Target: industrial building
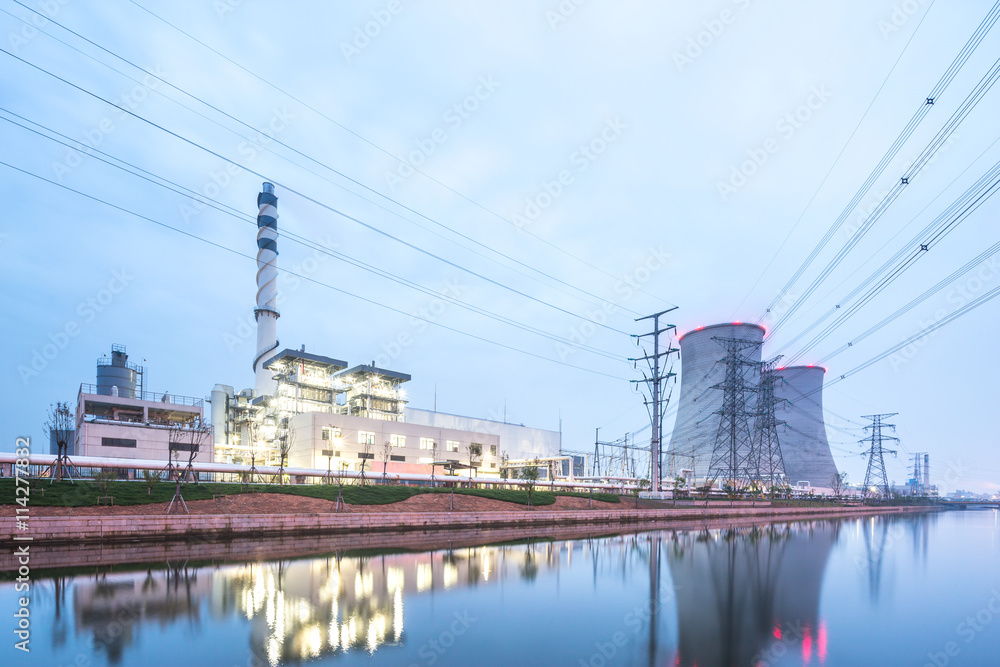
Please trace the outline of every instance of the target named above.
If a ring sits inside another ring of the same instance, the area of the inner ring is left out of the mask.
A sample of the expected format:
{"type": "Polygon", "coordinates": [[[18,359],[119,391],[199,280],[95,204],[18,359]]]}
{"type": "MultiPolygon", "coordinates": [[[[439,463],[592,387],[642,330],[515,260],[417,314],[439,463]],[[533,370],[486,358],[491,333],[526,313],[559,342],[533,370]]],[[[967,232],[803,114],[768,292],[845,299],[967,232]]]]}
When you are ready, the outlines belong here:
{"type": "Polygon", "coordinates": [[[467,470],[470,475],[500,477],[503,462],[509,459],[513,466],[536,457],[547,461],[542,476],[571,477],[584,466],[560,455],[562,433],[408,408],[405,387],[411,375],[369,364],[355,364],[300,349],[281,349],[277,338],[278,202],[272,183],[265,183],[257,198],[258,210],[256,305],[257,346],[252,363],[254,386],[237,391],[232,385],[216,384],[210,395],[215,462],[287,466],[320,470],[404,474],[429,474],[467,470]]]}
{"type": "Polygon", "coordinates": [[[203,419],[203,399],[155,392],[145,391],[145,368],[129,362],[126,347],[114,344],[110,357],[105,356],[97,360],[97,384],[80,384],[76,408],[75,433],[67,452],[71,456],[152,460],[188,462],[194,453],[193,461],[208,462],[213,460],[213,443],[208,425],[203,419]]]}
{"type": "MultiPolygon", "coordinates": [[[[726,377],[727,341],[737,341],[741,364],[747,369],[743,377],[747,399],[745,425],[747,439],[761,437],[754,429],[757,410],[755,404],[756,383],[760,378],[764,329],[758,325],[735,322],[696,328],[680,337],[681,365],[681,382],[679,404],[667,459],[675,474],[690,478],[698,485],[710,478],[710,468],[717,442],[727,434],[720,434],[724,395],[722,387],[726,377]]],[[[837,470],[828,443],[823,413],[822,392],[825,369],[814,366],[796,366],[776,369],[773,390],[777,439],[784,468],[784,479],[790,486],[822,491],[829,488],[837,470]]]]}

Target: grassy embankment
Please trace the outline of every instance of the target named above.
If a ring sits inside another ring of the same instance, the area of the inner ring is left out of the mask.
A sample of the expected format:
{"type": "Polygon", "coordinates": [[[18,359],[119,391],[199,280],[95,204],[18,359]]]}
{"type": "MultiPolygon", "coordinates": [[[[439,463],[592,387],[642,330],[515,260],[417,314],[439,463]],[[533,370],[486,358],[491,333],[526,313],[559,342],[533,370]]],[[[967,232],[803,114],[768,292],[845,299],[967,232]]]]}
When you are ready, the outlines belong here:
{"type": "MultiPolygon", "coordinates": [[[[169,502],[174,494],[176,484],[168,482],[155,482],[148,491],[146,481],[108,481],[105,493],[97,482],[90,480],[66,481],[50,484],[48,480],[32,481],[28,506],[86,507],[99,505],[98,498],[105,495],[111,496],[116,506],[169,502]]],[[[277,493],[336,501],[338,493],[337,485],[276,485],[262,484],[244,485],[233,483],[187,483],[182,485],[181,494],[186,501],[209,500],[218,495],[235,495],[243,493],[277,493]]],[[[371,484],[363,486],[345,485],[342,490],[344,502],[355,505],[376,505],[394,503],[423,493],[450,493],[453,489],[371,484]]],[[[481,497],[524,505],[528,505],[528,494],[522,490],[455,488],[454,494],[481,497]]],[[[531,506],[554,505],[556,495],[590,498],[588,493],[568,492],[555,492],[536,490],[531,497],[531,506]]],[[[11,505],[15,503],[14,479],[1,479],[0,484],[0,505],[11,505]]],[[[619,496],[605,493],[593,493],[593,500],[608,503],[619,503],[619,496]]]]}

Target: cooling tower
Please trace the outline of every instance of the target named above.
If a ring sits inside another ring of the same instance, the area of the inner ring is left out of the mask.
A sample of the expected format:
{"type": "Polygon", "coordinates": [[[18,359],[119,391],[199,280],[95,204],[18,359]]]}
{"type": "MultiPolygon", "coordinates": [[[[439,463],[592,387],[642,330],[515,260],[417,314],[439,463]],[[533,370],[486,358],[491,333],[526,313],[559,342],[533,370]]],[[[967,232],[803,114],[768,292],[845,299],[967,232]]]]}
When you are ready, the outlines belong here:
{"type": "Polygon", "coordinates": [[[719,427],[720,415],[715,413],[722,408],[723,390],[711,388],[725,379],[725,346],[715,338],[739,339],[759,344],[744,349],[747,361],[757,363],[761,361],[761,344],[765,329],[753,324],[732,323],[702,327],[685,333],[680,339],[681,370],[678,409],[666,461],[675,466],[675,471],[692,468],[696,480],[702,480],[707,476],[719,427]]]}
{"type": "Polygon", "coordinates": [[[822,400],[822,391],[825,369],[818,366],[796,366],[777,369],[779,379],[775,386],[777,428],[787,481],[793,485],[806,480],[814,487],[830,488],[832,479],[838,472],[829,447],[824,420],[822,400]]]}

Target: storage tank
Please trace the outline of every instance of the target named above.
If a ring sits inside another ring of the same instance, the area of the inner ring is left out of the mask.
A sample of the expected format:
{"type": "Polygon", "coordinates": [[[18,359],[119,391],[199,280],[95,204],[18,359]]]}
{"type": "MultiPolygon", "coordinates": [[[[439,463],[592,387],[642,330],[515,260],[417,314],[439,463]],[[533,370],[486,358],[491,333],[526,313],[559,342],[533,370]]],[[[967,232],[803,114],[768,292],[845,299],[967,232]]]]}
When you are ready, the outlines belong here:
{"type": "Polygon", "coordinates": [[[775,410],[776,419],[779,423],[777,428],[787,481],[794,486],[799,482],[808,481],[813,487],[830,488],[832,479],[838,473],[828,442],[823,414],[822,391],[826,369],[818,366],[791,366],[777,369],[778,381],[775,386],[775,397],[778,401],[775,410]]]}
{"type": "Polygon", "coordinates": [[[677,413],[666,461],[676,471],[683,468],[693,470],[693,476],[699,483],[706,478],[711,461],[719,426],[720,415],[715,413],[722,408],[724,391],[712,388],[725,379],[725,359],[727,352],[723,343],[714,339],[721,338],[744,340],[755,344],[744,349],[744,355],[748,362],[759,364],[761,360],[761,345],[765,331],[761,326],[737,322],[696,328],[682,335],[679,340],[681,361],[680,390],[677,413]]]}
{"type": "Polygon", "coordinates": [[[105,356],[97,361],[97,394],[108,396],[116,395],[120,397],[133,399],[138,398],[136,394],[138,366],[129,364],[125,346],[120,345],[113,345],[110,359],[105,356]]]}
{"type": "Polygon", "coordinates": [[[234,388],[228,385],[216,384],[210,393],[211,415],[211,424],[214,435],[214,441],[216,448],[226,445],[229,432],[228,426],[229,422],[228,415],[229,401],[234,395],[234,388]]]}

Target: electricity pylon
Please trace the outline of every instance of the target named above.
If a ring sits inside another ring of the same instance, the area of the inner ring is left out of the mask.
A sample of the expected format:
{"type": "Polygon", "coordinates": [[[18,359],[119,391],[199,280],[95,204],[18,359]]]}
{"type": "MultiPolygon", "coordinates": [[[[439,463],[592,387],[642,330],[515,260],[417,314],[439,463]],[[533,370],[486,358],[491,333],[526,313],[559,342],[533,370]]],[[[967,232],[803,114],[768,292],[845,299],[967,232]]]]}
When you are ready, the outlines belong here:
{"type": "Polygon", "coordinates": [[[861,455],[868,457],[868,464],[864,484],[863,494],[866,499],[875,493],[886,499],[891,497],[884,461],[884,453],[896,455],[896,450],[888,450],[884,448],[883,441],[889,440],[898,442],[899,438],[882,434],[882,428],[890,428],[895,432],[895,425],[882,422],[882,421],[899,413],[887,413],[875,415],[867,415],[862,418],[872,419],[872,424],[864,427],[864,431],[870,431],[871,435],[867,438],[860,440],[859,443],[870,443],[869,450],[861,455]]]}
{"type": "Polygon", "coordinates": [[[674,325],[660,326],[660,316],[677,309],[675,307],[654,314],[636,319],[636,321],[652,319],[654,324],[653,331],[645,334],[633,335],[638,345],[644,337],[653,337],[653,353],[642,357],[628,360],[633,362],[647,361],[649,368],[649,375],[643,370],[644,380],[632,380],[633,384],[642,382],[648,385],[652,399],[646,402],[650,415],[652,430],[650,445],[651,468],[650,473],[650,489],[655,492],[662,491],[661,476],[661,437],[662,422],[666,405],[669,399],[663,400],[664,383],[676,375],[671,371],[664,372],[661,358],[679,352],[677,348],[672,348],[668,342],[665,350],[661,351],[660,342],[660,335],[676,329],[674,325]]]}
{"type": "Polygon", "coordinates": [[[720,478],[731,493],[745,490],[761,479],[758,456],[750,423],[750,419],[753,408],[750,397],[757,392],[757,383],[751,378],[755,371],[759,372],[759,364],[751,360],[746,351],[761,347],[762,343],[744,339],[714,337],[727,352],[722,362],[726,365],[724,381],[712,387],[723,392],[722,408],[714,413],[720,415],[718,431],[708,472],[708,485],[709,489],[720,478]]]}

